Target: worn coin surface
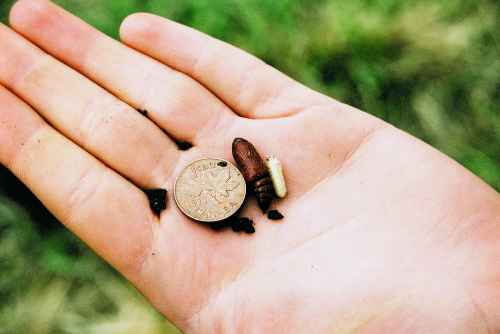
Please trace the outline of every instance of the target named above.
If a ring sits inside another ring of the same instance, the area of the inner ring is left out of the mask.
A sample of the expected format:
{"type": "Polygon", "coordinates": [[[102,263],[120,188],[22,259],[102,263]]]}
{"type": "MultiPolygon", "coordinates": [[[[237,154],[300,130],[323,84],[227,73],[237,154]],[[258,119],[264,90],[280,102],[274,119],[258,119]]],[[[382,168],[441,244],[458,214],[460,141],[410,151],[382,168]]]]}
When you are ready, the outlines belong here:
{"type": "Polygon", "coordinates": [[[181,173],[176,181],[174,191],[174,197],[177,205],[182,212],[189,217],[198,221],[205,222],[215,222],[223,220],[230,217],[240,208],[244,201],[246,193],[246,183],[240,171],[232,164],[225,160],[219,159],[205,158],[190,163],[181,173]]]}

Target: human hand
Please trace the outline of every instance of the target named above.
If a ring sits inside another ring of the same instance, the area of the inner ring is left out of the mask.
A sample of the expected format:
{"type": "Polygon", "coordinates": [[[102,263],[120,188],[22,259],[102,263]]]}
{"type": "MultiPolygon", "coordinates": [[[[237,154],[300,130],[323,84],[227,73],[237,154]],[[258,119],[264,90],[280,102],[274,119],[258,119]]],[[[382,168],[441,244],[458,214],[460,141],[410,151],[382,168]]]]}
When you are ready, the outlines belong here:
{"type": "Polygon", "coordinates": [[[49,2],[41,0],[18,1],[11,14],[11,27],[46,52],[41,51],[5,26],[0,26],[0,85],[0,116],[0,162],[13,171],[66,226],[128,278],[157,308],[186,332],[209,333],[255,332],[260,333],[484,333],[500,331],[500,198],[495,191],[450,159],[412,137],[371,116],[305,88],[244,52],[173,22],[142,13],[127,18],[121,29],[122,40],[136,51],[106,37],[49,2]],[[211,230],[184,217],[171,201],[159,220],[152,213],[141,188],[173,188],[174,179],[188,162],[206,155],[231,159],[231,141],[239,135],[252,141],[263,154],[276,154],[285,165],[290,195],[278,205],[287,218],[278,224],[267,221],[252,202],[242,214],[255,219],[257,234],[250,236],[211,230]],[[193,149],[180,152],[171,138],[194,143],[193,149]],[[148,118],[141,115],[136,109],[148,110],[148,118]]]}

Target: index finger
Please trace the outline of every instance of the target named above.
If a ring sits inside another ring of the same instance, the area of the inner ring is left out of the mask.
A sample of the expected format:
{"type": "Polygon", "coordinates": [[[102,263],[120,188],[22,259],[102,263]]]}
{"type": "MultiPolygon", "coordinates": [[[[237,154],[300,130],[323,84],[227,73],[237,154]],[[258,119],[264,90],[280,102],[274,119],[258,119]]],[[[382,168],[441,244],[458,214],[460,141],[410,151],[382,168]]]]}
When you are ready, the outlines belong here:
{"type": "Polygon", "coordinates": [[[21,0],[16,3],[10,12],[10,23],[13,28],[29,40],[105,88],[123,101],[137,109],[147,110],[149,117],[176,139],[190,142],[197,144],[202,136],[220,125],[225,125],[236,120],[236,115],[208,90],[190,77],[136,51],[105,35],[65,10],[46,0],[21,0]]]}

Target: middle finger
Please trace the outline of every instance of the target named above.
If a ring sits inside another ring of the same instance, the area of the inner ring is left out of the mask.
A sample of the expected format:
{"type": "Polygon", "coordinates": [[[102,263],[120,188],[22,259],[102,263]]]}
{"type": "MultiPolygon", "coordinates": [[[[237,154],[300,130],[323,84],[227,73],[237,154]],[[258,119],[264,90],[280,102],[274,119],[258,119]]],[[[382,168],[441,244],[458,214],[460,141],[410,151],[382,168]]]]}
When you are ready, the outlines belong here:
{"type": "Polygon", "coordinates": [[[140,186],[151,187],[162,185],[169,177],[180,155],[175,143],[154,124],[134,109],[77,72],[48,55],[5,26],[0,24],[0,83],[7,87],[32,106],[50,123],[61,132],[105,163],[140,186]]]}

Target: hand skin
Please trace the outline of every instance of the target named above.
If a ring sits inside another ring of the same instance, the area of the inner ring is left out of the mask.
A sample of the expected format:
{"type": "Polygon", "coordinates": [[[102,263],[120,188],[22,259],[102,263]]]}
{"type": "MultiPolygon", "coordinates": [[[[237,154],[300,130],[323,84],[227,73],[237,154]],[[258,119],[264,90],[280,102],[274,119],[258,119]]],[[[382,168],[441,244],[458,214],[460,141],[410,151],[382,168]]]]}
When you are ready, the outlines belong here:
{"type": "Polygon", "coordinates": [[[367,114],[308,89],[242,51],[179,24],[148,14],[135,14],[125,19],[120,30],[122,43],[114,41],[53,4],[43,0],[21,0],[11,9],[10,28],[0,25],[0,162],[14,172],[67,227],[130,280],[156,308],[187,333],[500,333],[500,195],[454,161],[407,134],[367,114]],[[252,202],[242,213],[256,220],[256,235],[235,234],[231,231],[216,232],[184,217],[171,201],[159,219],[153,215],[141,188],[163,187],[172,191],[175,178],[189,161],[207,156],[231,159],[231,140],[239,135],[251,140],[263,154],[274,154],[284,162],[290,195],[278,205],[287,218],[279,223],[267,221],[252,202]],[[194,148],[180,152],[171,138],[192,142],[194,148]],[[141,115],[136,109],[148,110],[148,118],[141,115]]]}

